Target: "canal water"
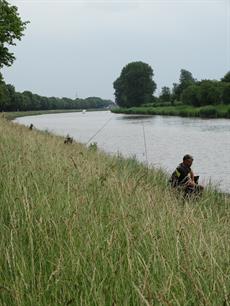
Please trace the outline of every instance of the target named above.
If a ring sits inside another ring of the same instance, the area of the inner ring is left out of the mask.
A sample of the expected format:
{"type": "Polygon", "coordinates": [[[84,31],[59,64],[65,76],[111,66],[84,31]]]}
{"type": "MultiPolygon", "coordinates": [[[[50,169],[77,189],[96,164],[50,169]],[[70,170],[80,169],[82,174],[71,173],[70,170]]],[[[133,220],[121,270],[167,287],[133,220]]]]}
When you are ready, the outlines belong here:
{"type": "Polygon", "coordinates": [[[138,160],[149,164],[149,166],[159,167],[171,173],[177,165],[181,162],[183,155],[188,153],[194,156],[193,169],[195,173],[200,175],[200,183],[206,184],[210,182],[215,185],[219,189],[225,192],[230,192],[230,119],[211,119],[187,118],[168,116],[146,116],[114,114],[109,111],[101,111],[97,112],[50,114],[17,118],[16,122],[27,125],[33,124],[37,129],[46,130],[56,134],[65,136],[68,134],[77,141],[83,143],[88,144],[96,142],[98,147],[109,153],[115,154],[119,153],[126,157],[131,157],[135,156],[138,160]]]}

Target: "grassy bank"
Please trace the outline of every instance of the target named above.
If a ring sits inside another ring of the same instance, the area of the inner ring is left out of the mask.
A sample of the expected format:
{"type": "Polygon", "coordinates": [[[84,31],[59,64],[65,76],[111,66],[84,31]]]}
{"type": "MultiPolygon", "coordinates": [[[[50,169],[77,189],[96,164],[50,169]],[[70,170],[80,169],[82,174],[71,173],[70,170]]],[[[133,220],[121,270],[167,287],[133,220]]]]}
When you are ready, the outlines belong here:
{"type": "Polygon", "coordinates": [[[80,144],[64,145],[62,138],[17,125],[4,119],[0,119],[0,149],[1,153],[0,166],[1,239],[0,276],[0,304],[5,306],[14,305],[26,306],[73,305],[230,305],[230,250],[229,237],[230,199],[213,191],[207,191],[201,199],[188,203],[179,198],[168,188],[166,175],[160,171],[148,170],[134,160],[125,160],[120,157],[110,157],[97,151],[91,150],[80,144]]]}
{"type": "Polygon", "coordinates": [[[112,112],[117,113],[133,114],[156,115],[166,115],[175,116],[190,117],[213,118],[230,118],[230,105],[213,105],[201,107],[196,107],[185,105],[178,105],[176,106],[156,106],[143,107],[121,108],[113,109],[112,112]]]}

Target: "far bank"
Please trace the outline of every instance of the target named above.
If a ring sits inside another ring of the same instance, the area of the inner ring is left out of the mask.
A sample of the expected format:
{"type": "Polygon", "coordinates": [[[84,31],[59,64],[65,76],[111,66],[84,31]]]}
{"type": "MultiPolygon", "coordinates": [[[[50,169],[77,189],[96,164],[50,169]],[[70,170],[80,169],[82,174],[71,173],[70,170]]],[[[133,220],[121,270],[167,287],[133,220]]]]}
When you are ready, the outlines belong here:
{"type": "Polygon", "coordinates": [[[33,116],[49,114],[67,113],[82,112],[89,111],[87,112],[96,111],[104,111],[108,109],[100,108],[102,109],[89,109],[85,110],[81,109],[62,109],[46,110],[28,111],[7,112],[2,112],[2,116],[7,119],[9,120],[13,120],[16,118],[28,116],[33,116]]]}
{"type": "Polygon", "coordinates": [[[132,114],[149,115],[153,115],[174,116],[189,117],[212,118],[230,118],[230,105],[218,104],[220,105],[209,105],[201,107],[195,107],[182,104],[183,105],[178,105],[172,106],[174,105],[160,106],[148,106],[125,108],[113,108],[111,111],[114,113],[132,114]]]}

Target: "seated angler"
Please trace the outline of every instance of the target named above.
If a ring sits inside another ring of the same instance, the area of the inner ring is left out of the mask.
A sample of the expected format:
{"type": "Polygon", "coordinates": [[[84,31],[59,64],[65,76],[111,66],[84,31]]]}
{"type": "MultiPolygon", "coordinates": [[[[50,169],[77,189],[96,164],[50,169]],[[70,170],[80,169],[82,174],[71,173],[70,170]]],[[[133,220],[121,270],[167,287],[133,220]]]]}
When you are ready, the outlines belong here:
{"type": "Polygon", "coordinates": [[[69,135],[68,133],[64,141],[65,144],[72,144],[73,142],[73,138],[69,136],[69,135]]]}
{"type": "Polygon", "coordinates": [[[198,193],[199,193],[204,189],[203,186],[199,185],[198,186],[198,182],[199,176],[194,176],[194,174],[191,168],[193,162],[193,158],[191,155],[187,154],[183,157],[183,162],[178,165],[178,166],[172,174],[170,182],[172,187],[177,187],[185,192],[185,194],[198,193]]]}

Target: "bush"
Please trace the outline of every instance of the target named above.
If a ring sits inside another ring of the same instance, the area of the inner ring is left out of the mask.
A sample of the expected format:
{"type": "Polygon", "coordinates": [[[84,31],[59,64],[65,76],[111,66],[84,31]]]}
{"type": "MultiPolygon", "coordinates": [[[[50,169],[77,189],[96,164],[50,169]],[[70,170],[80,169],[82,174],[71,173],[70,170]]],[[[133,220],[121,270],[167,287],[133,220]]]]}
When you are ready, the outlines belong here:
{"type": "Polygon", "coordinates": [[[200,105],[210,105],[217,104],[221,102],[221,89],[220,82],[207,80],[202,80],[204,81],[201,81],[198,95],[198,99],[200,103],[200,105]]]}
{"type": "Polygon", "coordinates": [[[205,118],[216,118],[218,117],[218,113],[217,109],[213,106],[205,106],[207,107],[202,107],[200,110],[200,117],[205,118]]]}
{"type": "Polygon", "coordinates": [[[230,118],[230,106],[227,111],[227,117],[230,118]]]}
{"type": "Polygon", "coordinates": [[[222,100],[224,104],[230,104],[230,84],[228,83],[224,85],[222,96],[222,100]]]}
{"type": "Polygon", "coordinates": [[[187,104],[195,106],[200,106],[199,93],[199,86],[197,85],[192,85],[190,86],[184,90],[181,96],[182,102],[185,104],[187,104]]]}

